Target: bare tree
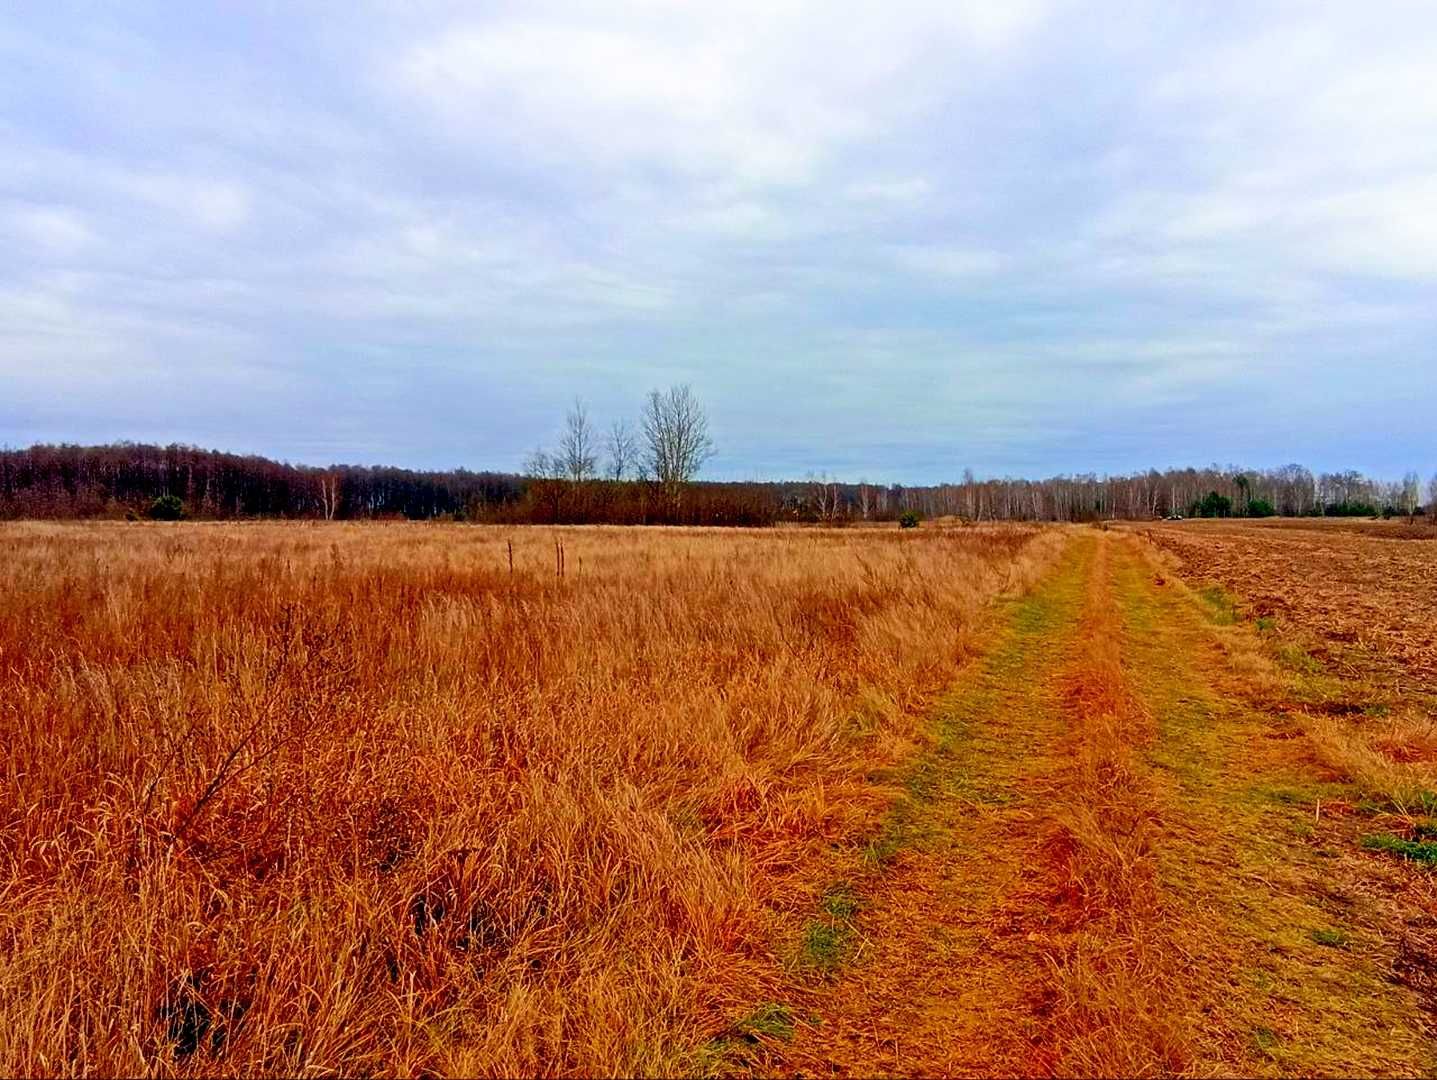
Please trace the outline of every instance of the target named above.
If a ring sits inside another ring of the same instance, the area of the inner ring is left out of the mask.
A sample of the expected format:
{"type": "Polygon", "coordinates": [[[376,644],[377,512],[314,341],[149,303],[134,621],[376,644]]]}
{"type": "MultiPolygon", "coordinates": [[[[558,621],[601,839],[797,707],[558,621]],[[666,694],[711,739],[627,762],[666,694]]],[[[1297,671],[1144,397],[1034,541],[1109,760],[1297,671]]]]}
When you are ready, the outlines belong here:
{"type": "Polygon", "coordinates": [[[319,486],[322,512],[325,520],[331,520],[335,517],[339,504],[339,476],[333,472],[327,472],[320,475],[319,480],[319,486]]]}
{"type": "Polygon", "coordinates": [[[636,435],[629,423],[621,419],[613,422],[607,436],[606,445],[609,461],[608,474],[611,480],[620,481],[638,470],[640,449],[636,435]]]}
{"type": "Polygon", "coordinates": [[[522,469],[524,475],[536,479],[555,479],[560,478],[565,474],[559,457],[550,454],[542,448],[536,448],[524,462],[522,469]]]}
{"type": "Polygon", "coordinates": [[[647,465],[652,475],[673,501],[677,503],[683,485],[691,481],[713,453],[713,445],[708,435],[706,415],[688,385],[675,385],[665,392],[650,391],[641,419],[642,432],[647,444],[647,465]]]}
{"type": "Polygon", "coordinates": [[[1419,475],[1414,471],[1409,471],[1403,478],[1400,492],[1401,506],[1409,521],[1413,519],[1420,504],[1421,496],[1419,475]]]}
{"type": "Polygon", "coordinates": [[[595,476],[597,459],[595,433],[583,402],[576,397],[573,408],[567,413],[565,430],[560,441],[558,456],[562,474],[572,481],[582,482],[595,476]]]}
{"type": "Polygon", "coordinates": [[[1429,518],[1435,523],[1437,523],[1437,473],[1434,473],[1428,484],[1428,498],[1427,513],[1429,518]]]}
{"type": "Polygon", "coordinates": [[[810,476],[813,502],[818,520],[828,522],[838,519],[841,505],[839,484],[828,477],[826,473],[821,473],[816,477],[810,476]]]}

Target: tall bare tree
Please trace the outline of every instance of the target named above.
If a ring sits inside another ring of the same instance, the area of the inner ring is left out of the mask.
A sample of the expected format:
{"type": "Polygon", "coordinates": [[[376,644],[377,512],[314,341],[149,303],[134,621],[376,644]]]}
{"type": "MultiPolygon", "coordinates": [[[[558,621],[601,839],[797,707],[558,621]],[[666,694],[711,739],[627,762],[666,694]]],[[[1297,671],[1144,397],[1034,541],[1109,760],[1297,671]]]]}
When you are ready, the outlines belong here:
{"type": "MultiPolygon", "coordinates": [[[[321,505],[323,515],[326,520],[331,520],[335,517],[339,504],[339,477],[336,472],[331,471],[319,475],[319,485],[321,505]]],[[[208,493],[208,479],[206,491],[208,493]]]]}
{"type": "Polygon", "coordinates": [[[828,477],[826,473],[821,473],[816,477],[810,476],[813,503],[817,516],[821,521],[830,522],[838,518],[842,504],[839,484],[828,477]]]}
{"type": "Polygon", "coordinates": [[[590,479],[595,475],[597,459],[596,448],[596,436],[583,402],[576,398],[573,407],[567,414],[565,430],[561,437],[558,455],[562,472],[570,481],[581,482],[590,479]]]}
{"type": "Polygon", "coordinates": [[[621,419],[613,422],[607,435],[606,446],[608,457],[608,475],[611,480],[620,481],[637,472],[640,466],[639,456],[640,448],[636,434],[627,421],[621,419]]]}
{"type": "Polygon", "coordinates": [[[714,452],[708,433],[708,418],[687,384],[674,386],[666,391],[651,391],[645,404],[641,420],[642,433],[647,444],[647,465],[652,475],[674,502],[678,501],[683,485],[691,481],[714,452]]]}
{"type": "Polygon", "coordinates": [[[1428,485],[1428,496],[1427,513],[1429,518],[1435,523],[1437,523],[1437,472],[1430,479],[1428,485]]]}
{"type": "Polygon", "coordinates": [[[1401,485],[1400,494],[1402,510],[1410,520],[1414,518],[1421,501],[1420,476],[1414,471],[1410,471],[1404,475],[1401,485]]]}

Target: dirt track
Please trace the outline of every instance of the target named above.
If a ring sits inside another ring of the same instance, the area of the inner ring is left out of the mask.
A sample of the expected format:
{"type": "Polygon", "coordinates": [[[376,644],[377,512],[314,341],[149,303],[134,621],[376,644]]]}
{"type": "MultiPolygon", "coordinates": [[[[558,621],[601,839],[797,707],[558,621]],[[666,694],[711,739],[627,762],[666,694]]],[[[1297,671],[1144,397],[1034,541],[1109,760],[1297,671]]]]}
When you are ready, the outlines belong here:
{"type": "Polygon", "coordinates": [[[884,835],[852,858],[808,932],[833,948],[799,963],[792,994],[799,1020],[791,1039],[760,1037],[754,1071],[811,1075],[1013,1075],[1426,1074],[1437,1060],[1421,988],[1431,961],[1420,945],[1425,887],[1406,865],[1360,849],[1365,822],[1357,790],[1317,762],[1290,716],[1263,712],[1236,685],[1222,638],[1246,629],[1214,626],[1208,606],[1163,571],[1139,538],[1095,531],[1081,536],[1050,580],[1002,612],[1002,629],[939,711],[936,747],[914,767],[884,835]]]}

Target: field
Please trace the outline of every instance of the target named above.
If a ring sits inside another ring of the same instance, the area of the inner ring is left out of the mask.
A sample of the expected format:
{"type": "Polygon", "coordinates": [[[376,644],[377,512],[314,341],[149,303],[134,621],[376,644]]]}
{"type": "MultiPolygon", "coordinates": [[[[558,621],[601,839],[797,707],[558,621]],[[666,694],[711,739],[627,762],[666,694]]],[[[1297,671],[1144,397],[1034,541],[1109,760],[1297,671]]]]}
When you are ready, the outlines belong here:
{"type": "Polygon", "coordinates": [[[1388,522],[1354,522],[1298,519],[1263,523],[1210,521],[1161,526],[1150,535],[1182,560],[1188,573],[1218,582],[1242,596],[1252,615],[1274,619],[1306,638],[1317,657],[1348,674],[1388,683],[1396,692],[1406,688],[1437,694],[1437,531],[1430,526],[1388,522]]]}
{"type": "Polygon", "coordinates": [[[301,1071],[491,1073],[672,1071],[776,980],[775,923],[811,901],[804,869],[830,845],[868,828],[887,797],[872,770],[905,757],[921,730],[924,705],[966,658],[985,602],[1028,585],[1052,562],[1060,538],[1028,528],[921,532],[514,530],[430,526],[23,525],[4,526],[0,603],[3,906],[0,911],[0,1074],[301,1071]]]}
{"type": "Polygon", "coordinates": [[[16,523],[0,527],[0,1074],[970,1074],[1015,1075],[1411,1074],[1436,1068],[1437,922],[1428,864],[1437,862],[1430,611],[1437,545],[1392,534],[1188,523],[1134,528],[967,526],[898,529],[506,529],[460,525],[16,523]]]}

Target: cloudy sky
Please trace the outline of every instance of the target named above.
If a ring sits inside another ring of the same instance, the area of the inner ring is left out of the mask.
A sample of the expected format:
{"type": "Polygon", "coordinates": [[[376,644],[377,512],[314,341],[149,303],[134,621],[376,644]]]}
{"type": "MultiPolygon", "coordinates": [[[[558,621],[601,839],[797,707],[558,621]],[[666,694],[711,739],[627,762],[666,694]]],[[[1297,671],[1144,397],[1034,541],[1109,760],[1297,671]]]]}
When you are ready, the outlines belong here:
{"type": "Polygon", "coordinates": [[[635,413],[646,389],[688,381],[708,407],[719,452],[708,475],[934,481],[961,474],[1040,474],[1218,461],[1362,468],[1386,475],[1437,468],[1437,6],[1430,3],[1049,3],[1044,0],[664,3],[634,0],[460,4],[402,1],[71,4],[52,0],[0,9],[0,442],[174,440],[303,460],[510,468],[555,436],[567,403],[581,395],[598,421],[635,413]]]}

